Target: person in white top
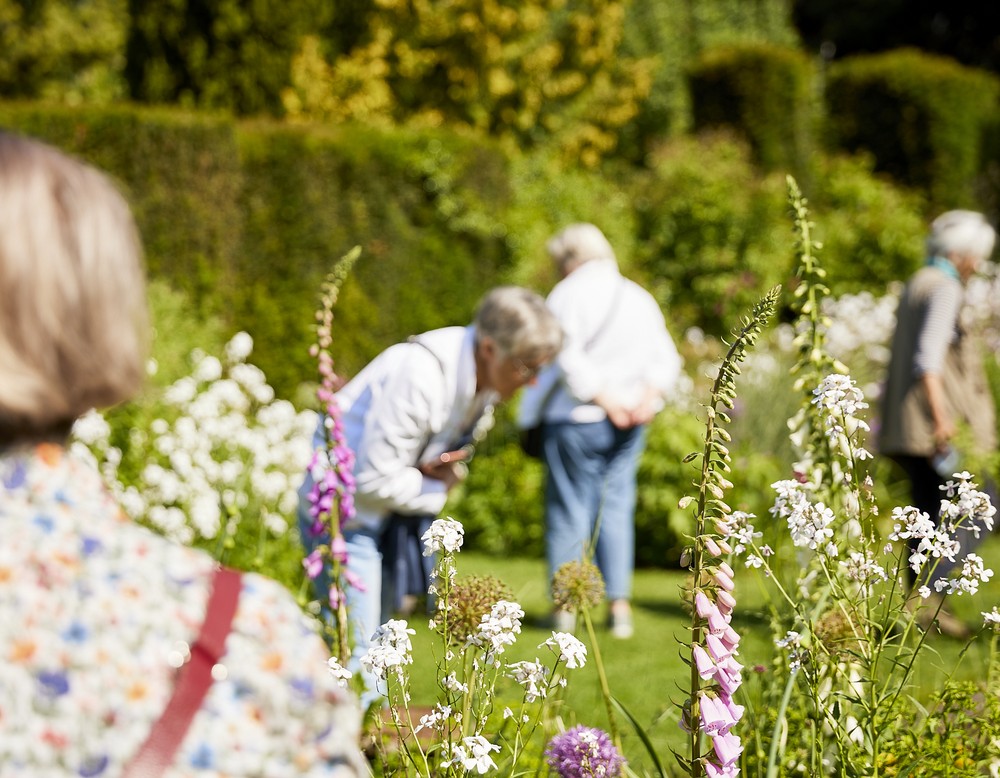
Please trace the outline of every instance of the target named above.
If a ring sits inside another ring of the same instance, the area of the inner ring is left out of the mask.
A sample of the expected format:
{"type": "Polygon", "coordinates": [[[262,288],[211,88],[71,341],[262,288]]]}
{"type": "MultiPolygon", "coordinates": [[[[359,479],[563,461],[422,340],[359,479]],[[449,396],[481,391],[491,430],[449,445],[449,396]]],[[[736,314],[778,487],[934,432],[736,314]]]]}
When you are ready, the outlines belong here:
{"type": "MultiPolygon", "coordinates": [[[[625,639],[633,634],[630,603],[634,558],[634,514],[638,460],[645,446],[646,426],[662,407],[680,372],[681,361],[656,301],[646,290],[621,275],[613,249],[601,231],[592,224],[572,224],[549,241],[546,247],[562,278],[546,301],[564,329],[567,344],[557,358],[522,395],[518,423],[524,429],[542,422],[542,456],[547,472],[545,496],[546,549],[550,578],[566,562],[593,557],[605,580],[612,634],[625,639]]],[[[572,615],[556,613],[556,627],[571,627],[572,615]]]]}
{"type": "MultiPolygon", "coordinates": [[[[491,425],[494,404],[508,400],[524,385],[534,380],[539,370],[556,356],[563,343],[562,329],[539,295],[521,287],[505,286],[489,291],[480,303],[473,324],[433,330],[387,348],[336,394],[347,444],[355,454],[354,468],[356,516],[343,527],[348,553],[348,571],[362,581],[366,590],[348,587],[347,601],[354,634],[353,671],[377,627],[392,615],[391,581],[383,582],[384,531],[390,516],[434,517],[443,509],[449,490],[465,476],[467,450],[461,447],[472,438],[478,439],[491,425]]],[[[300,493],[299,525],[307,549],[330,542],[326,529],[309,515],[308,495],[313,482],[308,473],[300,493]]],[[[323,602],[330,580],[322,575],[317,580],[323,602]]],[[[324,445],[323,417],[314,438],[314,445],[324,445]]],[[[378,692],[372,687],[362,700],[369,703],[378,699],[378,692]]]]}

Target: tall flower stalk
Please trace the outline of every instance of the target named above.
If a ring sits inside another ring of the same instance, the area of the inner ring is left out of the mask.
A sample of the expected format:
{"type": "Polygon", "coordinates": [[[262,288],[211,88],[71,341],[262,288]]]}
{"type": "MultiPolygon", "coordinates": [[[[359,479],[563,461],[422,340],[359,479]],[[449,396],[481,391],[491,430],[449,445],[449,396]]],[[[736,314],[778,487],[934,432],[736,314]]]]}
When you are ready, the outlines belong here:
{"type": "Polygon", "coordinates": [[[309,530],[315,537],[325,536],[329,538],[328,545],[318,545],[303,561],[308,578],[314,579],[322,575],[329,562],[328,604],[335,615],[336,635],[336,658],[341,667],[347,664],[350,651],[345,587],[352,584],[347,568],[347,551],[341,527],[355,515],[354,499],[355,483],[353,475],[354,454],[347,444],[336,394],[341,382],[334,370],[334,361],[331,353],[333,313],[341,287],[361,252],[359,247],[355,247],[338,261],[321,286],[319,307],[316,313],[316,341],[310,349],[310,355],[317,360],[319,383],[316,393],[323,413],[324,441],[313,453],[309,468],[314,483],[308,495],[310,516],[313,522],[309,530]]]}
{"type": "Polygon", "coordinates": [[[764,326],[774,313],[781,289],[776,286],[760,300],[738,330],[733,331],[734,339],[720,367],[705,408],[707,417],[703,451],[689,455],[684,461],[701,460],[701,474],[697,497],[682,498],[681,508],[696,502],[696,527],[691,550],[692,589],[690,595],[692,610],[691,632],[690,687],[681,723],[689,734],[688,758],[676,755],[692,778],[737,775],[742,743],[732,729],[742,717],[743,709],[732,697],[742,682],[742,667],[737,660],[740,637],[730,624],[735,606],[733,571],[724,558],[733,552],[726,537],[730,534],[730,506],[724,501],[725,491],[733,487],[726,474],[730,473],[729,434],[724,427],[730,420],[727,411],[732,409],[736,396],[736,377],[749,349],[755,344],[764,326]],[[711,753],[705,747],[705,737],[711,742],[711,753]]]}

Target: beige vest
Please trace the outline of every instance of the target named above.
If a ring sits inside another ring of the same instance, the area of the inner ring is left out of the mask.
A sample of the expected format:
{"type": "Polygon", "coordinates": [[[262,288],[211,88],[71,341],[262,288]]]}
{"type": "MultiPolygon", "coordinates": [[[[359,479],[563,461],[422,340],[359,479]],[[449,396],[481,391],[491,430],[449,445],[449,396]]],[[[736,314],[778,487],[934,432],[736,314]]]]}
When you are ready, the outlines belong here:
{"type": "MultiPolygon", "coordinates": [[[[915,373],[913,363],[917,342],[926,312],[926,302],[932,290],[942,283],[949,283],[950,279],[939,269],[927,267],[918,272],[907,285],[897,311],[897,326],[892,345],[892,356],[883,397],[879,447],[883,455],[902,454],[917,456],[930,456],[934,453],[933,421],[923,384],[915,373]]],[[[948,348],[941,376],[946,409],[955,424],[968,424],[975,444],[983,453],[993,452],[997,442],[994,404],[983,368],[979,344],[956,323],[956,334],[948,348]]]]}

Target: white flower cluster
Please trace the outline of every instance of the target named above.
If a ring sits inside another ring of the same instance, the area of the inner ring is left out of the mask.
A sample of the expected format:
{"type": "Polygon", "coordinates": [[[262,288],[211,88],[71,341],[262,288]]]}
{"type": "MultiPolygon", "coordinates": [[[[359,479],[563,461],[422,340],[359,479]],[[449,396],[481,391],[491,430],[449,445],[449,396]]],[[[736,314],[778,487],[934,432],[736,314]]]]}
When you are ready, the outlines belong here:
{"type": "Polygon", "coordinates": [[[435,520],[421,538],[424,544],[423,556],[429,557],[436,553],[457,553],[461,548],[464,541],[464,528],[461,523],[449,517],[435,520]]]}
{"type": "Polygon", "coordinates": [[[513,645],[521,631],[521,620],[525,615],[519,604],[502,600],[492,606],[490,613],[483,616],[480,623],[479,628],[475,634],[468,636],[467,641],[469,645],[486,648],[486,655],[487,661],[494,660],[496,655],[503,653],[507,646],[513,645]]]}
{"type": "Polygon", "coordinates": [[[848,579],[860,583],[862,595],[867,595],[876,583],[888,581],[889,576],[886,570],[874,560],[873,555],[867,551],[853,551],[849,553],[848,559],[840,562],[848,579]]]}
{"type": "Polygon", "coordinates": [[[461,744],[454,745],[449,759],[441,763],[443,767],[454,765],[459,766],[467,772],[475,772],[479,774],[484,774],[491,770],[498,769],[490,754],[500,750],[500,746],[489,742],[485,737],[478,735],[463,738],[461,744]]]}
{"type": "Polygon", "coordinates": [[[531,703],[540,698],[545,698],[547,694],[548,678],[547,668],[536,658],[535,662],[523,661],[512,663],[507,666],[508,676],[524,687],[525,691],[525,701],[531,703]]]}
{"type": "Polygon", "coordinates": [[[942,488],[945,492],[947,499],[941,500],[940,523],[952,530],[960,528],[967,530],[978,538],[982,529],[992,532],[996,510],[988,494],[977,489],[970,473],[964,471],[953,475],[956,480],[949,480],[942,488]]]}
{"type": "Polygon", "coordinates": [[[805,486],[794,480],[783,480],[771,484],[777,495],[774,504],[769,510],[772,515],[786,520],[793,544],[798,547],[807,547],[812,550],[817,550],[832,558],[838,555],[837,545],[832,542],[833,532],[831,526],[834,520],[834,512],[821,502],[813,504],[810,500],[805,486]]]}
{"type": "Polygon", "coordinates": [[[553,632],[550,638],[538,647],[547,646],[558,656],[559,660],[564,661],[569,669],[581,668],[585,665],[587,653],[586,646],[572,634],[563,632],[553,632]]]}
{"type": "Polygon", "coordinates": [[[894,508],[892,513],[893,529],[889,536],[891,541],[908,540],[918,540],[916,547],[909,556],[908,561],[910,567],[916,574],[932,558],[938,559],[943,558],[953,561],[962,548],[945,528],[936,526],[928,515],[912,506],[894,508]]]}
{"type": "Polygon", "coordinates": [[[824,377],[819,386],[813,390],[812,403],[821,410],[827,437],[838,446],[844,456],[850,458],[852,454],[861,460],[870,459],[872,454],[850,439],[858,431],[868,431],[871,427],[857,415],[869,406],[863,399],[863,394],[850,376],[834,373],[824,377]]]}
{"type": "Polygon", "coordinates": [[[225,346],[226,362],[197,350],[192,354],[193,371],[164,390],[151,411],[154,417],[147,428],[132,428],[125,451],[110,444],[112,429],[96,411],[82,417],[73,428],[73,451],[95,460],[126,513],[136,519],[144,520],[175,541],[190,543],[197,538],[215,538],[224,527],[231,531],[242,512],[258,513],[273,534],[284,532],[297,504],[297,488],[311,455],[310,438],[316,422],[315,412],[297,412],[290,402],[276,399],[261,370],[243,361],[252,349],[252,338],[240,332],[225,346]]]}
{"type": "Polygon", "coordinates": [[[398,678],[402,676],[403,665],[412,664],[412,644],[409,636],[415,634],[415,630],[409,628],[405,620],[392,619],[377,628],[371,639],[371,645],[360,661],[363,668],[374,675],[378,680],[386,681],[390,673],[395,673],[398,678]]]}

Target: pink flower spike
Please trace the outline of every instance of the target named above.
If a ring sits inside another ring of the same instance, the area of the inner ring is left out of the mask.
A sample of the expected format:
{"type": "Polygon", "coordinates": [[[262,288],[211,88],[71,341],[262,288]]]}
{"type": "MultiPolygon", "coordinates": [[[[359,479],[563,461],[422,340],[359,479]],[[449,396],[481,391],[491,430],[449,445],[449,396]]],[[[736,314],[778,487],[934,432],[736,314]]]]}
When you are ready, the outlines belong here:
{"type": "Polygon", "coordinates": [[[344,571],[344,577],[348,585],[359,591],[364,592],[368,590],[362,578],[348,569],[344,571]]]}
{"type": "Polygon", "coordinates": [[[732,577],[720,569],[716,573],[714,577],[719,586],[726,591],[731,592],[733,591],[735,587],[732,577]]]}
{"type": "Polygon", "coordinates": [[[723,538],[718,541],[718,544],[722,552],[727,555],[732,553],[732,549],[728,541],[723,538]]]}
{"type": "Polygon", "coordinates": [[[328,598],[330,606],[335,611],[339,606],[343,599],[343,594],[339,587],[333,584],[330,588],[328,598]]]}
{"type": "Polygon", "coordinates": [[[331,554],[333,559],[343,564],[347,562],[347,556],[348,558],[346,542],[343,536],[338,534],[331,541],[331,554]]]}
{"type": "Polygon", "coordinates": [[[713,736],[721,732],[726,726],[726,718],[718,706],[714,699],[702,693],[699,697],[699,707],[700,725],[703,732],[713,736]]]}
{"type": "Polygon", "coordinates": [[[323,569],[323,561],[322,554],[320,549],[315,549],[301,561],[307,576],[310,580],[314,580],[319,576],[323,569]]]}
{"type": "Polygon", "coordinates": [[[720,613],[717,608],[713,608],[713,612],[708,615],[708,630],[715,635],[722,635],[729,627],[728,619],[720,613]]]}
{"type": "Polygon", "coordinates": [[[706,550],[711,556],[716,557],[722,556],[722,551],[719,545],[713,537],[709,536],[704,536],[704,545],[706,550]]]}
{"type": "Polygon", "coordinates": [[[703,647],[696,644],[693,648],[693,658],[700,677],[705,680],[709,679],[715,674],[717,669],[715,664],[703,647]]]}
{"type": "Polygon", "coordinates": [[[730,592],[723,590],[719,590],[716,594],[716,603],[720,610],[724,612],[734,610],[736,603],[736,599],[730,592]]]}
{"type": "Polygon", "coordinates": [[[722,642],[730,649],[735,650],[739,644],[741,639],[739,634],[734,630],[730,624],[721,636],[722,642]]]}
{"type": "Polygon", "coordinates": [[[716,754],[720,761],[722,767],[727,767],[735,762],[743,751],[743,747],[739,737],[730,733],[715,737],[712,744],[716,754]]]}
{"type": "Polygon", "coordinates": [[[742,684],[742,680],[739,674],[732,674],[728,672],[723,668],[719,666],[715,676],[715,680],[722,692],[731,696],[735,693],[742,684]]]}
{"type": "Polygon", "coordinates": [[[720,704],[725,706],[734,722],[739,722],[743,717],[745,710],[744,706],[736,704],[730,695],[724,693],[720,693],[718,700],[720,704]]]}
{"type": "Polygon", "coordinates": [[[716,609],[715,607],[704,592],[700,590],[698,590],[695,595],[695,606],[697,614],[701,618],[707,618],[710,613],[716,609]]]}
{"type": "Polygon", "coordinates": [[[719,564],[719,569],[732,579],[734,576],[734,572],[732,568],[724,561],[719,564]]]}
{"type": "Polygon", "coordinates": [[[706,645],[709,655],[718,663],[723,661],[731,656],[732,652],[718,637],[709,633],[706,637],[706,645]]]}
{"type": "Polygon", "coordinates": [[[725,767],[721,767],[710,761],[704,761],[704,773],[707,778],[736,778],[740,771],[738,766],[734,763],[725,767]]]}

